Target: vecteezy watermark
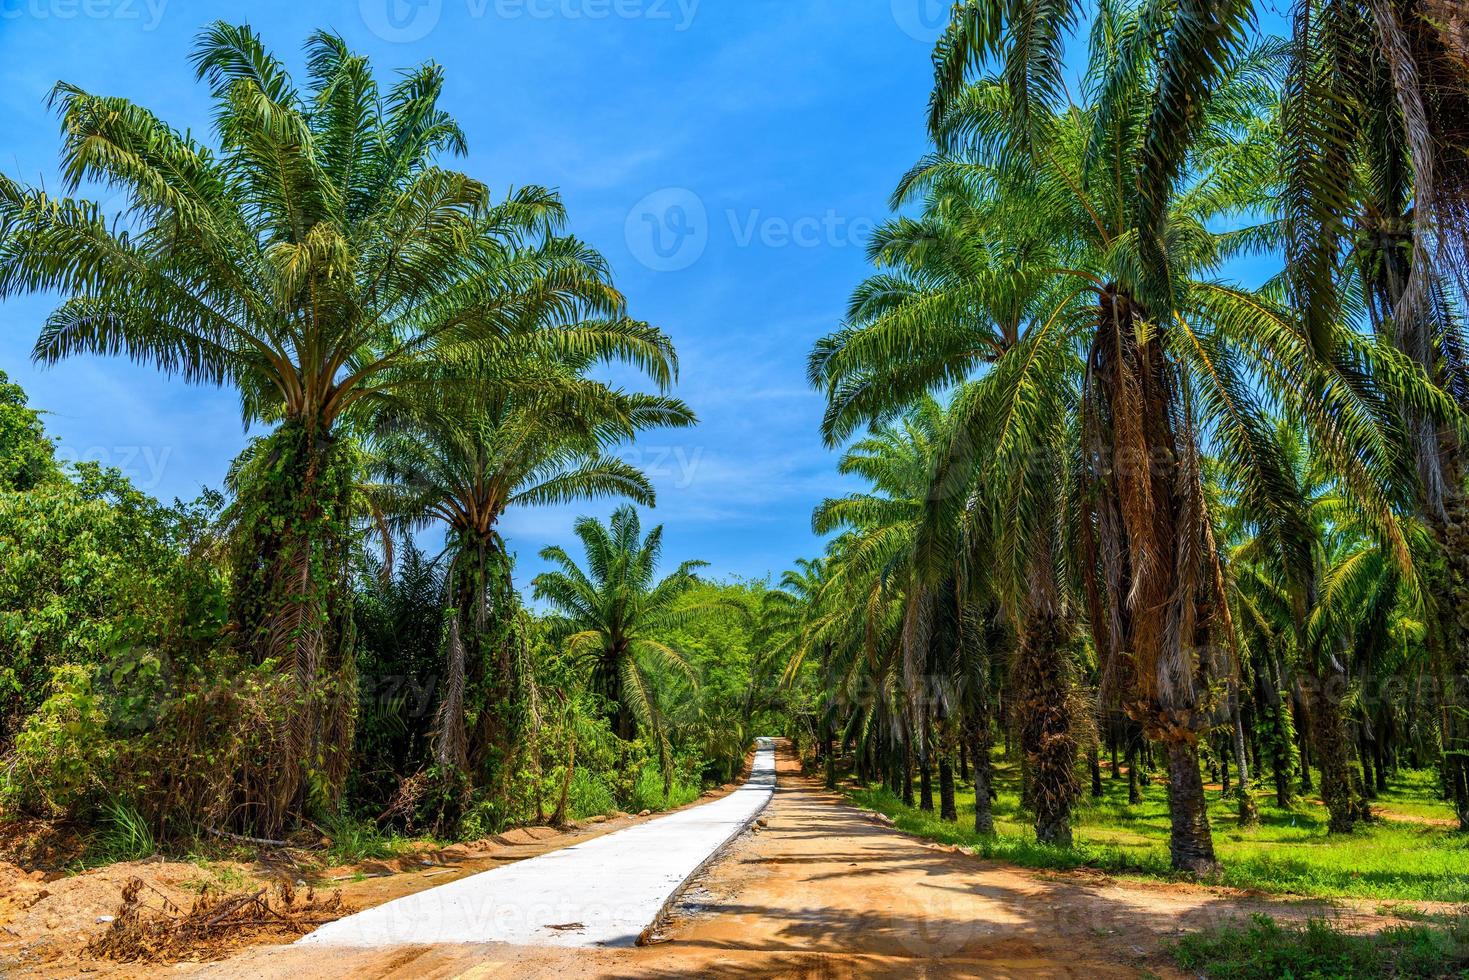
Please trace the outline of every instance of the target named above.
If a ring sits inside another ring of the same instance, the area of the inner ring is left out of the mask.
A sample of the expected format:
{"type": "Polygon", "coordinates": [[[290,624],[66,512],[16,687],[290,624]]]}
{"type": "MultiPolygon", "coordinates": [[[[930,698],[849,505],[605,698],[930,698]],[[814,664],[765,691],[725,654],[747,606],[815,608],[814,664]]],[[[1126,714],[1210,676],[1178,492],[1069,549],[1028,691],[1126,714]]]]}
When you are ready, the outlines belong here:
{"type": "Polygon", "coordinates": [[[105,469],[116,469],[129,479],[136,489],[149,493],[156,491],[162,484],[173,450],[172,446],[123,446],[109,447],[95,446],[81,450],[64,444],[58,446],[55,454],[58,461],[64,465],[73,465],[85,462],[95,463],[105,469]]]}
{"type": "Polygon", "coordinates": [[[67,21],[80,19],[138,22],[144,31],[153,31],[160,25],[169,0],[0,0],[0,21],[27,19],[67,21]]]}
{"type": "Polygon", "coordinates": [[[376,35],[386,41],[397,43],[409,43],[423,38],[436,27],[442,14],[443,0],[360,0],[359,9],[365,25],[376,35]]]}
{"type": "Polygon", "coordinates": [[[630,210],[625,223],[625,239],[634,258],[650,270],[664,272],[680,271],[693,265],[703,254],[708,245],[710,226],[706,207],[699,196],[686,188],[666,188],[647,195],[630,210]]]}
{"type": "Polygon", "coordinates": [[[630,446],[617,453],[618,457],[628,464],[639,469],[647,476],[654,479],[672,479],[674,489],[682,490],[690,488],[694,483],[704,456],[703,446],[690,448],[682,446],[630,446]]]}
{"type": "Polygon", "coordinates": [[[822,214],[793,217],[767,214],[761,208],[723,210],[718,221],[712,220],[702,199],[690,189],[665,188],[646,196],[630,209],[625,224],[625,237],[630,253],[641,264],[652,271],[669,272],[686,270],[702,257],[715,230],[727,228],[730,242],[737,248],[836,248],[862,246],[878,224],[871,218],[848,218],[832,208],[822,214]]]}
{"type": "MultiPolygon", "coordinates": [[[[686,31],[692,26],[701,0],[451,0],[463,4],[466,15],[472,20],[494,19],[501,20],[569,20],[573,21],[638,20],[669,23],[676,32],[686,31]]],[[[408,43],[422,39],[437,27],[443,14],[445,0],[359,0],[359,9],[365,25],[377,36],[389,42],[408,43]]]]}
{"type": "Polygon", "coordinates": [[[901,30],[916,40],[931,44],[941,37],[949,21],[952,8],[952,0],[891,0],[891,9],[894,20],[901,30]]]}

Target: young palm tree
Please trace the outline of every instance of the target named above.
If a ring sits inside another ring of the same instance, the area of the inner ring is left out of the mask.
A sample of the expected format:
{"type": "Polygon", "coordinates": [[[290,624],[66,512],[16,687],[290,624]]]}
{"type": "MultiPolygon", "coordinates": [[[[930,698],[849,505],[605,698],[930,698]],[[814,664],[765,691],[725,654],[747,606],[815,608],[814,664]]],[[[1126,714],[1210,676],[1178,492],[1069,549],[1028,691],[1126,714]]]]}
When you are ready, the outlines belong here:
{"type": "MultiPolygon", "coordinates": [[[[240,819],[271,836],[309,801],[329,802],[341,785],[347,762],[353,700],[345,568],[358,456],[346,432],[356,412],[374,403],[431,398],[444,387],[427,366],[483,358],[485,345],[544,322],[543,310],[558,310],[557,324],[606,317],[596,335],[649,365],[657,362],[657,345],[642,326],[628,322],[601,258],[578,242],[550,235],[565,215],[556,194],[528,186],[497,202],[481,182],[438,165],[440,156],[465,152],[464,134],[438,104],[443,72],[431,63],[405,73],[389,91],[380,91],[367,62],[333,35],[318,32],[307,43],[308,83],[300,89],[249,27],[218,23],[201,34],[192,59],[213,98],[217,150],[172,128],[135,103],[60,83],[52,96],[63,121],[62,169],[69,194],[88,180],[119,189],[128,202],[121,220],[80,199],[56,197],[0,177],[0,296],[52,290],[64,297],[36,342],[35,358],[49,362],[80,353],[123,354],[190,381],[231,385],[240,391],[244,419],[276,427],[241,470],[233,560],[233,613],[240,650],[257,663],[276,665],[281,734],[275,756],[242,777],[240,819]]],[[[562,340],[573,348],[585,343],[584,331],[562,340]]]]}
{"type": "Polygon", "coordinates": [[[378,506],[410,530],[441,522],[448,531],[448,614],[446,672],[436,728],[435,760],[442,767],[479,772],[504,761],[514,733],[515,668],[504,633],[513,610],[509,559],[497,528],[508,509],[619,495],[652,507],[655,493],[644,473],[608,451],[647,428],[694,425],[694,414],[678,399],[619,391],[579,375],[585,365],[541,353],[498,366],[510,376],[502,381],[489,380],[475,397],[447,408],[383,421],[371,447],[369,468],[381,482],[369,488],[378,506]],[[466,695],[478,688],[480,705],[473,739],[466,725],[466,695]]]}
{"type": "Polygon", "coordinates": [[[586,552],[586,567],[584,571],[560,546],[543,549],[541,557],[559,569],[542,573],[534,581],[534,595],[557,610],[550,622],[551,633],[564,643],[568,652],[591,663],[591,690],[605,699],[613,731],[623,741],[633,741],[644,729],[654,738],[666,767],[667,739],[659,702],[658,671],[675,670],[692,677],[684,656],[665,642],[666,632],[708,605],[687,602],[687,595],[700,581],[695,572],[706,563],[687,560],[661,580],[656,577],[662,546],[663,528],[655,527],[644,538],[636,510],[629,505],[617,508],[607,526],[592,518],[580,518],[573,527],[586,552]]]}

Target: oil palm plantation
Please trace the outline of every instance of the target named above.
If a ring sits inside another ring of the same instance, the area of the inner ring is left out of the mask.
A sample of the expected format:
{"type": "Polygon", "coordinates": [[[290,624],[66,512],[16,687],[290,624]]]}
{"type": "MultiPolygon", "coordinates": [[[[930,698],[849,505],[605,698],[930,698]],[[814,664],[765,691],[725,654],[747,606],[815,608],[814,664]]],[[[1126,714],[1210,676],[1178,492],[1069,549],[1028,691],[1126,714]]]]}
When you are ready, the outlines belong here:
{"type": "MultiPolygon", "coordinates": [[[[1285,401],[1320,434],[1319,443],[1366,512],[1390,534],[1395,459],[1372,403],[1316,359],[1287,307],[1217,279],[1218,266],[1279,233],[1267,212],[1275,169],[1272,86],[1280,54],[1269,47],[1239,52],[1201,111],[1202,136],[1164,202],[1166,284],[1151,280],[1150,243],[1139,216],[1153,206],[1136,179],[1155,151],[1146,139],[1153,90],[1167,85],[1151,64],[1129,58],[1125,40],[1146,26],[1142,15],[1104,9],[1094,34],[1083,104],[1073,104],[1020,71],[939,90],[935,122],[938,150],[904,179],[895,203],[921,202],[928,225],[896,223],[875,254],[899,269],[860,291],[850,326],[817,348],[812,372],[838,407],[859,390],[872,393],[864,413],[892,411],[914,384],[941,385],[1013,350],[1010,410],[996,417],[983,399],[970,417],[955,422],[963,461],[1014,446],[1012,472],[1022,472],[1038,458],[1027,447],[1056,411],[1035,393],[1075,391],[1079,420],[1074,556],[1107,691],[1169,749],[1175,867],[1202,871],[1214,863],[1196,751],[1199,735],[1223,721],[1217,691],[1233,670],[1233,629],[1218,544],[1201,481],[1201,444],[1214,445],[1235,482],[1267,506],[1285,471],[1267,435],[1261,396],[1285,401]],[[955,234],[978,237],[965,255],[982,255],[990,275],[947,274],[955,234]],[[1214,232],[1220,217],[1260,212],[1268,217],[1239,231],[1214,232]]],[[[1364,342],[1352,344],[1353,357],[1410,373],[1390,353],[1364,342]]],[[[1391,540],[1389,553],[1407,565],[1406,542],[1391,540]]]]}
{"type": "Polygon", "coordinates": [[[663,528],[655,527],[644,537],[637,511],[631,506],[618,507],[606,526],[593,518],[580,518],[573,527],[585,550],[585,569],[561,548],[553,546],[542,551],[540,556],[554,568],[534,578],[534,595],[555,610],[549,621],[550,633],[563,643],[568,653],[589,666],[590,689],[604,700],[613,732],[627,743],[646,733],[655,743],[667,771],[667,736],[660,701],[660,674],[671,671],[693,676],[683,655],[665,642],[666,633],[706,606],[689,601],[689,593],[700,581],[696,573],[705,563],[686,560],[661,580],[657,575],[662,550],[663,528]]]}
{"type": "MultiPolygon", "coordinates": [[[[1257,664],[1271,679],[1267,697],[1280,690],[1281,661],[1295,668],[1322,777],[1321,791],[1332,833],[1349,833],[1358,820],[1370,817],[1366,799],[1376,793],[1351,765],[1360,748],[1351,731],[1366,724],[1369,733],[1374,712],[1379,719],[1384,705],[1365,703],[1363,697],[1394,644],[1389,635],[1420,615],[1425,603],[1416,579],[1403,577],[1397,563],[1349,506],[1330,468],[1298,431],[1281,422],[1274,432],[1293,490],[1272,500],[1276,515],[1287,514],[1286,521],[1254,515],[1249,506],[1228,506],[1224,521],[1236,531],[1230,554],[1244,636],[1266,648],[1258,651],[1257,664]],[[1309,535],[1302,543],[1285,540],[1292,532],[1309,535]]],[[[1273,703],[1276,753],[1288,752],[1286,722],[1278,696],[1273,703]]],[[[1424,546],[1420,529],[1406,522],[1401,531],[1419,554],[1424,546]]],[[[1359,759],[1370,773],[1372,759],[1359,759]]]]}
{"type": "Polygon", "coordinates": [[[921,775],[921,806],[932,809],[932,775],[937,761],[942,816],[955,820],[953,759],[957,701],[951,677],[932,669],[936,651],[935,632],[952,636],[957,617],[941,615],[952,607],[937,603],[914,574],[922,557],[915,551],[935,454],[943,436],[944,410],[933,398],[919,399],[906,414],[851,445],[839,461],[839,473],[863,477],[870,489],[823,501],[813,513],[813,530],[818,534],[843,533],[829,556],[828,599],[837,609],[860,610],[866,622],[856,633],[863,641],[843,648],[844,685],[849,691],[859,684],[874,694],[864,703],[855,699],[849,722],[862,736],[860,751],[902,751],[905,762],[889,769],[906,773],[915,751],[921,775]]]}
{"type": "Polygon", "coordinates": [[[88,184],[115,188],[127,201],[123,215],[104,214],[94,203],[0,180],[0,296],[46,291],[63,297],[35,344],[35,358],[47,363],[78,354],[121,354],[192,382],[227,385],[239,390],[244,420],[273,427],[240,472],[232,563],[234,636],[242,655],[275,675],[271,694],[280,737],[259,765],[239,774],[238,822],[271,835],[310,804],[328,805],[340,789],[348,759],[353,701],[346,560],[359,458],[349,432],[365,407],[433,398],[446,389],[442,370],[489,356],[487,345],[544,324],[579,324],[558,338],[568,350],[602,342],[651,367],[660,364],[660,345],[644,326],[631,322],[599,256],[575,240],[552,234],[565,215],[556,194],[532,185],[495,199],[484,184],[439,162],[466,149],[464,133],[439,105],[443,73],[431,63],[406,72],[388,90],[380,89],[367,62],[335,35],[315,33],[306,45],[308,77],[300,87],[250,28],[220,23],[201,33],[192,58],[214,104],[214,147],[171,127],[138,104],[60,83],[52,96],[63,123],[62,171],[68,195],[88,184]]]}
{"type": "MultiPolygon", "coordinates": [[[[505,377],[484,379],[477,391],[457,404],[381,420],[371,447],[369,468],[380,481],[369,488],[376,505],[408,531],[439,523],[448,531],[446,669],[436,725],[435,762],[446,769],[481,774],[501,771],[517,731],[517,669],[508,632],[516,605],[510,580],[510,561],[498,529],[503,516],[512,508],[551,505],[614,496],[652,507],[656,494],[645,474],[614,454],[617,445],[650,428],[693,425],[694,414],[678,399],[617,390],[583,376],[585,360],[551,356],[532,343],[531,353],[502,359],[495,369],[505,377]]],[[[659,372],[670,377],[674,369],[671,345],[659,372]]]]}
{"type": "MultiPolygon", "coordinates": [[[[1293,32],[1286,56],[1284,111],[1279,125],[1282,223],[1276,242],[1286,257],[1285,287],[1315,353],[1324,360],[1351,363],[1339,340],[1341,322],[1378,334],[1463,407],[1469,404],[1469,364],[1460,309],[1469,291],[1469,49],[1463,19],[1446,0],[1295,0],[1287,11],[1293,32]]],[[[1106,85],[1106,120],[1124,120],[1126,102],[1145,101],[1134,220],[1139,238],[1141,299],[1155,307],[1171,304],[1166,251],[1168,201],[1189,170],[1189,158],[1214,137],[1204,111],[1238,62],[1246,32],[1263,2],[1144,4],[1126,31],[1112,31],[1121,53],[1106,85]],[[1142,63],[1156,83],[1140,88],[1131,81],[1142,63]]],[[[1078,2],[1046,7],[1024,0],[995,4],[963,0],[935,52],[936,80],[931,116],[936,129],[964,89],[968,73],[997,58],[1016,102],[1018,128],[1027,138],[1044,125],[1045,108],[1061,93],[1064,39],[1083,11],[1078,2]]],[[[1462,433],[1399,392],[1394,402],[1417,473],[1416,508],[1435,543],[1436,610],[1429,635],[1450,692],[1461,692],[1469,666],[1469,495],[1462,433]]],[[[1469,707],[1451,693],[1445,705],[1445,777],[1456,800],[1461,830],[1469,831],[1469,707]]],[[[1097,29],[1107,31],[1115,5],[1103,3],[1097,29]]]]}

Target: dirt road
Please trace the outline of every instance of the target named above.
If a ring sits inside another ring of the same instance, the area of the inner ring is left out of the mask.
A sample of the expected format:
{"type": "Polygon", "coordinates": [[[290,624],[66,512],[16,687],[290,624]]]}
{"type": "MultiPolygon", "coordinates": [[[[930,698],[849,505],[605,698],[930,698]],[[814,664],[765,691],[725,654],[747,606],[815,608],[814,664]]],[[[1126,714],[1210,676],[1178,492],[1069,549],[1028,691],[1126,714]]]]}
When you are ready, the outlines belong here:
{"type": "Polygon", "coordinates": [[[1242,900],[1238,893],[1197,887],[1122,883],[1083,874],[1043,874],[986,862],[900,834],[802,776],[795,759],[781,753],[779,789],[755,830],[738,841],[693,884],[680,901],[659,945],[627,950],[573,950],[503,946],[413,946],[384,950],[320,950],[298,947],[262,948],[223,963],[174,969],[172,974],[300,980],[322,977],[591,977],[670,978],[694,975],[746,977],[945,976],[1102,978],[1174,975],[1161,948],[1173,935],[1266,908],[1278,914],[1303,915],[1321,908],[1242,900]]]}

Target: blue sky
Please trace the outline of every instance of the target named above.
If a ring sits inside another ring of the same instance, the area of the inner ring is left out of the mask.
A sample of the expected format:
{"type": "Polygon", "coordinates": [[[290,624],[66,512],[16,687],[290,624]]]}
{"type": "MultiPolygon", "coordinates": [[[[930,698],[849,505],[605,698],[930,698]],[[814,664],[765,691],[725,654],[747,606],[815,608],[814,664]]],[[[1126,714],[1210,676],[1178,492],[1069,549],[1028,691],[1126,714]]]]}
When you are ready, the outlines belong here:
{"type": "MultiPolygon", "coordinates": [[[[58,127],[43,101],[57,79],[139,101],[176,126],[208,133],[210,108],[186,61],[195,34],[215,18],[246,19],[297,68],[301,42],[317,26],[337,30],[382,73],[433,58],[447,69],[447,106],[468,132],[471,156],[455,165],[499,188],[532,181],[561,189],[574,230],[607,254],[637,316],[660,325],[675,338],[683,364],[679,392],[702,417],[696,431],[648,436],[629,455],[652,470],[661,496],[655,519],[666,524],[668,558],[704,557],[715,573],[762,576],[820,548],[808,529],[812,504],[842,487],[816,432],[822,402],[804,381],[804,358],[813,341],[838,323],[850,288],[866,273],[862,244],[897,178],[921,153],[930,46],[946,4],[933,0],[359,0],[233,3],[174,0],[0,0],[0,117],[6,121],[0,166],[10,176],[55,187],[58,127]]],[[[51,302],[40,296],[0,304],[0,367],[27,388],[67,458],[97,458],[121,467],[141,486],[166,500],[218,484],[244,439],[235,400],[228,392],[186,385],[120,359],[78,359],[44,370],[30,364],[29,349],[51,302]]],[[[547,543],[566,543],[575,513],[607,514],[612,504],[516,513],[506,524],[523,583],[540,567],[535,553],[547,543]]]]}

